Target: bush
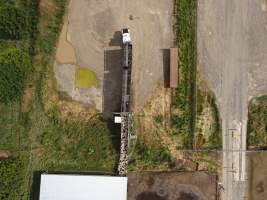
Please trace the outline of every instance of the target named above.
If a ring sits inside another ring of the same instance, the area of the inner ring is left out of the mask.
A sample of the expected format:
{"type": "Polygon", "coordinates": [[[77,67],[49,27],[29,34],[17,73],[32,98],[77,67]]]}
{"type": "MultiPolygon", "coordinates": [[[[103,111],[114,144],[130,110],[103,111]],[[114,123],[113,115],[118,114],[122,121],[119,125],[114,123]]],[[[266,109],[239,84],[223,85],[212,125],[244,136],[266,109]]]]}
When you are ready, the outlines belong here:
{"type": "Polygon", "coordinates": [[[28,160],[21,158],[17,157],[19,158],[14,158],[7,160],[0,161],[0,175],[1,179],[0,184],[0,199],[3,200],[7,200],[24,199],[26,192],[25,194],[24,188],[27,182],[27,178],[25,178],[26,171],[27,165],[26,167],[27,161],[28,160]]]}
{"type": "Polygon", "coordinates": [[[11,39],[21,39],[26,32],[27,28],[27,24],[26,13],[21,9],[19,9],[13,6],[5,6],[1,8],[0,9],[0,38],[11,39]]]}
{"type": "Polygon", "coordinates": [[[249,105],[248,123],[247,128],[247,139],[248,149],[265,149],[267,145],[267,96],[265,95],[266,96],[257,97],[252,100],[249,105]]]}
{"type": "Polygon", "coordinates": [[[16,101],[20,100],[24,92],[25,85],[26,79],[28,75],[31,71],[31,63],[29,55],[15,48],[9,48],[11,49],[7,49],[0,54],[0,102],[7,104],[16,101]]]}

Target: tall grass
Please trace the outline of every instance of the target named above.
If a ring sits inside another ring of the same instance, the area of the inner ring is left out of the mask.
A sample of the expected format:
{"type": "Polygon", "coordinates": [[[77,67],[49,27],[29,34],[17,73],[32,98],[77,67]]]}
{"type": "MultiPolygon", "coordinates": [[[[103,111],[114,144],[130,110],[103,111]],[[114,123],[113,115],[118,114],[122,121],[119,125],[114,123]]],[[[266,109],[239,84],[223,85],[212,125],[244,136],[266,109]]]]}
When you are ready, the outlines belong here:
{"type": "Polygon", "coordinates": [[[176,0],[176,16],[177,20],[176,25],[176,33],[177,43],[179,50],[179,80],[178,87],[176,91],[176,95],[174,99],[173,108],[174,109],[179,111],[172,114],[171,119],[172,124],[176,130],[176,134],[182,136],[183,144],[184,148],[193,149],[193,140],[195,128],[196,102],[195,95],[196,97],[196,28],[197,0],[176,0]]]}

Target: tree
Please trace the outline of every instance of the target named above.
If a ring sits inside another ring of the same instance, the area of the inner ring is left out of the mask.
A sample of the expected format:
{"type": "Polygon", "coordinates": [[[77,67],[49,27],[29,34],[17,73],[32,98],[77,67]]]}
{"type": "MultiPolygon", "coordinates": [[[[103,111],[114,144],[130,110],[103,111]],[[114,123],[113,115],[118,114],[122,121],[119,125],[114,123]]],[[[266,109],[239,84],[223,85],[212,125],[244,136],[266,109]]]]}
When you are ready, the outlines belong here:
{"type": "Polygon", "coordinates": [[[23,36],[27,31],[27,21],[26,14],[23,10],[10,5],[5,5],[7,6],[0,7],[0,38],[9,39],[21,39],[23,36]]]}
{"type": "Polygon", "coordinates": [[[27,77],[32,70],[31,61],[29,56],[28,53],[22,52],[21,50],[14,48],[10,48],[0,53],[0,102],[7,104],[16,101],[20,100],[24,92],[25,85],[27,77]]]}

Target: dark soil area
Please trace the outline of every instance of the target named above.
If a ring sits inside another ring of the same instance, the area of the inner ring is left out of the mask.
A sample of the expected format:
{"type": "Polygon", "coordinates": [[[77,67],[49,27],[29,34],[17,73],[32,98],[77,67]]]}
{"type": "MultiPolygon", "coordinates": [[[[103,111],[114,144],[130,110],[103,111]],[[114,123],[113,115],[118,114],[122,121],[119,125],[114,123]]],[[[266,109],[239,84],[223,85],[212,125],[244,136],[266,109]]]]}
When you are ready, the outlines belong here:
{"type": "Polygon", "coordinates": [[[130,173],[128,183],[128,200],[216,200],[216,195],[217,191],[216,184],[216,175],[210,174],[203,172],[149,172],[139,173],[130,173]]]}

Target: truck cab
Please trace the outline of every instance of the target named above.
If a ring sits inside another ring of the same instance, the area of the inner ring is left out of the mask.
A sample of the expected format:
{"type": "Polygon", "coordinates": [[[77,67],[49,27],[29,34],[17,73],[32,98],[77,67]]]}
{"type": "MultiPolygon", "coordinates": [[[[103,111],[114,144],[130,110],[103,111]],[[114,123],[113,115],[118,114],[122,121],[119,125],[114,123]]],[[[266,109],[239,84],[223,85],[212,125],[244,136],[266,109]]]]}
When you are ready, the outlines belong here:
{"type": "Polygon", "coordinates": [[[130,32],[129,28],[123,28],[121,31],[123,44],[130,44],[131,42],[130,32]]]}

